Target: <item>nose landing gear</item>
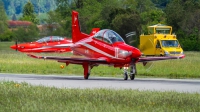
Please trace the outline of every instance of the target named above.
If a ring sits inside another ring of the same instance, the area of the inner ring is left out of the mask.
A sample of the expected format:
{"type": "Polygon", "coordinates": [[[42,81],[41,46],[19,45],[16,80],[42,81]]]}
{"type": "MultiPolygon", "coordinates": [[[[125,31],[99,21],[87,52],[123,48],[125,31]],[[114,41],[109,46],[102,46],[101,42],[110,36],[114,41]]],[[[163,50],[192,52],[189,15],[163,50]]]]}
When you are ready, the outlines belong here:
{"type": "Polygon", "coordinates": [[[128,78],[128,72],[126,72],[128,71],[124,72],[124,80],[127,80],[128,78]]]}
{"type": "MultiPolygon", "coordinates": [[[[133,63],[130,67],[130,75],[129,76],[131,80],[134,80],[136,73],[137,75],[136,69],[136,65],[134,64],[133,63]]],[[[128,78],[128,67],[124,67],[124,80],[127,80],[128,78]]]]}

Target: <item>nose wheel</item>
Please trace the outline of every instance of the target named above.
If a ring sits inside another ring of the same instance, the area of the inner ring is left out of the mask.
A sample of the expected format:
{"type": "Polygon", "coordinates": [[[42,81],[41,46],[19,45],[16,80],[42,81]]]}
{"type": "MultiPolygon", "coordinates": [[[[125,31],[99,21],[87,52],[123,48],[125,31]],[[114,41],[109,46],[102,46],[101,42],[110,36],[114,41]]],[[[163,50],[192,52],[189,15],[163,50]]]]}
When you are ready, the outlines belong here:
{"type": "MultiPolygon", "coordinates": [[[[136,65],[134,64],[133,63],[130,67],[130,75],[129,76],[131,80],[134,80],[135,76],[137,72],[136,71],[136,65]]],[[[124,67],[124,80],[127,80],[128,78],[128,67],[124,67]]]]}
{"type": "Polygon", "coordinates": [[[127,71],[125,72],[124,73],[124,80],[127,80],[128,79],[128,75],[127,71]]]}
{"type": "Polygon", "coordinates": [[[134,80],[135,76],[137,72],[136,71],[136,65],[134,64],[133,63],[130,67],[130,79],[133,80],[134,80]]]}
{"type": "Polygon", "coordinates": [[[133,80],[134,80],[135,76],[135,74],[130,74],[130,79],[133,80]]]}
{"type": "MultiPolygon", "coordinates": [[[[124,72],[124,80],[127,80],[128,78],[128,72],[124,72]]],[[[135,76],[135,74],[131,74],[130,72],[130,76],[129,74],[131,80],[134,80],[135,76]]]]}

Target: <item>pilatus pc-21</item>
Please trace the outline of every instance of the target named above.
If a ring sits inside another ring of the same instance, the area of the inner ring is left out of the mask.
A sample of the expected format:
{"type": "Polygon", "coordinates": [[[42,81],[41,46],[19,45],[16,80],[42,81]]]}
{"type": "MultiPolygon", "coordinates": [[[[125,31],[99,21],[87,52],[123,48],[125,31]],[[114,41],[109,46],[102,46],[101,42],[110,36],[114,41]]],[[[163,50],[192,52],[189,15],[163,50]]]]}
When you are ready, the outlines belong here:
{"type": "Polygon", "coordinates": [[[84,58],[79,57],[79,58],[71,57],[67,57],[45,56],[37,56],[30,54],[27,55],[33,58],[51,60],[55,60],[61,63],[65,63],[66,65],[73,64],[77,64],[82,65],[82,66],[84,70],[84,79],[88,79],[90,72],[94,66],[97,66],[101,64],[112,66],[120,68],[126,67],[130,67],[130,74],[129,75],[128,72],[126,68],[124,71],[124,80],[128,80],[128,74],[131,80],[135,79],[136,71],[136,63],[141,62],[146,63],[150,61],[166,60],[171,59],[180,59],[186,57],[183,55],[181,55],[177,57],[176,56],[164,57],[141,57],[141,51],[135,47],[126,44],[122,37],[117,33],[114,31],[109,29],[105,29],[98,31],[95,35],[91,36],[80,31],[80,28],[78,16],[78,12],[74,11],[72,11],[72,39],[73,45],[71,46],[70,47],[72,51],[79,55],[83,56],[84,58]]]}
{"type": "MultiPolygon", "coordinates": [[[[10,46],[10,48],[14,49],[14,50],[26,53],[31,53],[29,52],[36,53],[50,53],[54,52],[59,53],[67,52],[71,51],[70,46],[73,44],[71,39],[65,38],[58,36],[46,36],[48,37],[44,37],[34,42],[23,43],[19,44],[15,43],[17,44],[10,46]]],[[[91,36],[93,35],[101,29],[97,28],[93,28],[90,34],[91,36]]]]}
{"type": "Polygon", "coordinates": [[[19,44],[16,43],[16,44],[9,47],[11,48],[18,51],[27,53],[32,52],[36,53],[47,52],[67,52],[71,51],[70,46],[73,44],[71,39],[64,38],[59,36],[49,36],[42,38],[34,42],[23,43],[19,44]],[[59,47],[61,46],[65,46],[65,48],[63,47],[59,47]]]}

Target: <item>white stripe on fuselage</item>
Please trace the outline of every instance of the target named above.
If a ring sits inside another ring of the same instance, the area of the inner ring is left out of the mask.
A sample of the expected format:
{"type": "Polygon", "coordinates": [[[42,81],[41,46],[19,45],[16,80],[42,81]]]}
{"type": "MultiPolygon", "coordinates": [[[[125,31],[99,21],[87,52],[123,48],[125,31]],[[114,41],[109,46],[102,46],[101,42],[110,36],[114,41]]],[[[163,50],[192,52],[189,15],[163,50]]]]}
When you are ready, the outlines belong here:
{"type": "Polygon", "coordinates": [[[95,47],[90,45],[91,44],[83,43],[79,43],[86,47],[94,51],[104,55],[108,57],[117,59],[121,59],[123,58],[118,58],[103,51],[95,47]]]}
{"type": "Polygon", "coordinates": [[[73,45],[74,44],[59,44],[61,45],[48,46],[44,46],[40,48],[39,48],[25,49],[28,50],[40,50],[50,48],[54,48],[65,47],[69,47],[73,45]]]}
{"type": "Polygon", "coordinates": [[[63,47],[61,46],[65,47],[68,46],[66,47],[71,46],[74,44],[70,43],[72,44],[66,44],[54,45],[56,46],[63,47]]]}

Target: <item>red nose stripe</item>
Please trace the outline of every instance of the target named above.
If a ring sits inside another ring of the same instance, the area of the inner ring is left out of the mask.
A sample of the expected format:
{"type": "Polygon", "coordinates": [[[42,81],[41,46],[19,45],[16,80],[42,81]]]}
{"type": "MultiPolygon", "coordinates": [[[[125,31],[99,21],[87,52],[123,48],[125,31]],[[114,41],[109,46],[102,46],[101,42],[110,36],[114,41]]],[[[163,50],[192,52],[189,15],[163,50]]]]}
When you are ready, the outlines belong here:
{"type": "Polygon", "coordinates": [[[13,45],[9,48],[16,49],[16,45],[13,45]]]}
{"type": "Polygon", "coordinates": [[[132,58],[133,56],[133,58],[137,58],[141,57],[141,52],[139,50],[135,49],[136,50],[133,50],[132,58]]]}

